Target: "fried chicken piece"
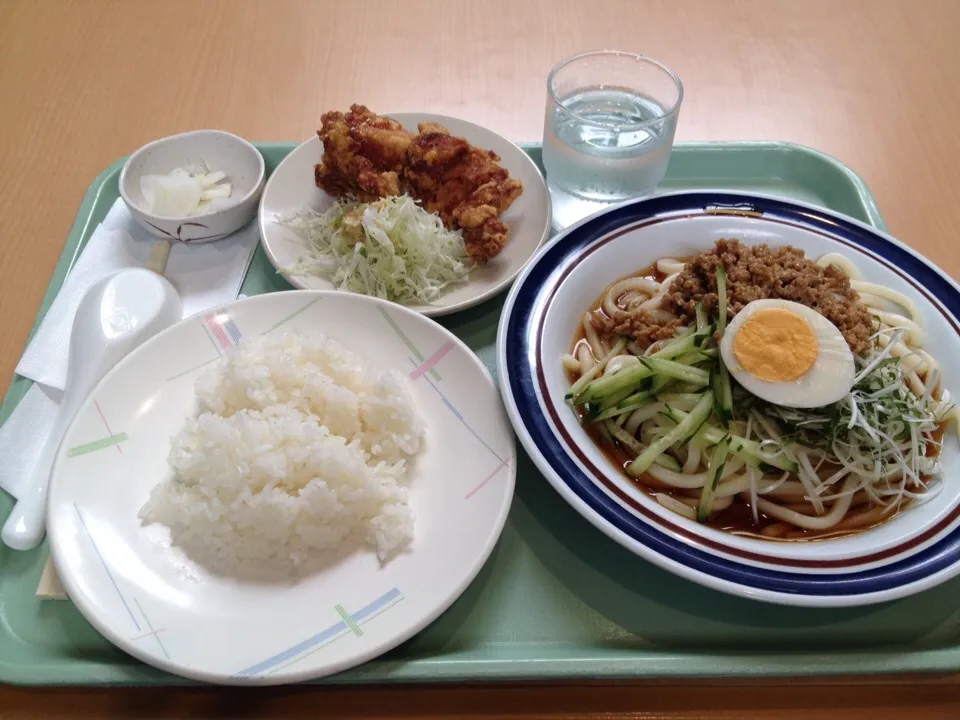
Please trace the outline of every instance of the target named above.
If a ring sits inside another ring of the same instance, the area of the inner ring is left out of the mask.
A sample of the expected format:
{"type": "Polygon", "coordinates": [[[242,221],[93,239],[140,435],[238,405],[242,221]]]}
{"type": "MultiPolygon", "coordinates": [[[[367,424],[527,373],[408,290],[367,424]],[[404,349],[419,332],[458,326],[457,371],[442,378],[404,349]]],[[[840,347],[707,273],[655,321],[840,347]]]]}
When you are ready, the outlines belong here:
{"type": "Polygon", "coordinates": [[[463,230],[466,247],[471,256],[477,258],[493,258],[501,252],[509,238],[509,227],[498,218],[522,192],[522,185],[516,180],[508,177],[501,181],[492,180],[478,188],[471,196],[454,210],[454,218],[458,226],[463,230]]]}
{"type": "Polygon", "coordinates": [[[490,205],[471,206],[464,204],[458,209],[456,217],[457,223],[462,230],[466,249],[469,255],[480,262],[486,262],[499,254],[503,249],[509,238],[509,227],[499,219],[495,208],[490,205]]]}
{"type": "Polygon", "coordinates": [[[337,197],[349,196],[364,201],[405,193],[419,201],[426,210],[438,214],[448,228],[462,230],[467,252],[480,263],[486,262],[499,254],[509,237],[509,227],[498,218],[522,192],[522,185],[503,168],[496,153],[476,148],[463,139],[452,136],[444,126],[431,122],[421,123],[416,135],[405,130],[396,121],[376,115],[361,105],[352,105],[349,113],[330,112],[323,114],[318,134],[324,143],[324,156],[315,169],[315,180],[318,187],[337,197]]]}
{"type": "MultiPolygon", "coordinates": [[[[421,200],[428,211],[438,213],[447,225],[452,218],[452,210],[451,199],[440,197],[444,192],[443,181],[448,171],[456,167],[471,147],[467,141],[449,135],[446,129],[433,123],[419,125],[421,132],[414,138],[408,151],[408,158],[403,175],[404,185],[412,195],[421,200]],[[448,213],[442,212],[446,206],[448,213]]],[[[452,188],[446,191],[449,194],[456,191],[452,188]]]]}
{"type": "Polygon", "coordinates": [[[428,128],[423,124],[409,151],[410,161],[404,172],[403,181],[411,195],[420,199],[427,210],[437,213],[448,227],[462,229],[467,252],[479,262],[486,262],[500,253],[509,238],[509,227],[498,218],[522,192],[522,184],[499,165],[500,158],[496,153],[471,146],[467,141],[449,135],[444,127],[435,126],[428,128]]]}
{"type": "Polygon", "coordinates": [[[449,135],[448,129],[438,123],[430,121],[418,124],[418,129],[419,133],[436,133],[445,135],[449,135]]]}
{"type": "Polygon", "coordinates": [[[324,145],[324,154],[320,163],[315,166],[315,181],[317,186],[336,197],[350,196],[364,202],[401,194],[400,177],[413,136],[394,120],[376,115],[362,105],[351,105],[350,113],[333,112],[325,113],[321,118],[321,129],[317,132],[324,145]]]}

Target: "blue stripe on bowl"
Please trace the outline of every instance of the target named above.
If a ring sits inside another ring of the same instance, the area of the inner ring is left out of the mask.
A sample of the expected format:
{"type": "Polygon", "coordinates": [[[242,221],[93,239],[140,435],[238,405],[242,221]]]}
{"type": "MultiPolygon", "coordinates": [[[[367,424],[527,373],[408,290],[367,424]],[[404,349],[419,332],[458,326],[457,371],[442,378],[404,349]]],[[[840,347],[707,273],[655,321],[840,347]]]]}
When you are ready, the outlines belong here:
{"type": "Polygon", "coordinates": [[[843,217],[778,199],[710,191],[663,196],[620,206],[571,230],[546,247],[513,289],[508,305],[510,314],[503,335],[505,365],[514,371],[504,377],[504,390],[511,395],[523,423],[537,449],[562,482],[602,520],[655,553],[711,577],[755,589],[787,594],[823,597],[880,593],[919,582],[960,562],[960,528],[940,539],[937,543],[909,557],[878,568],[850,573],[815,575],[764,569],[718,557],[677,541],[631,514],[608,496],[580,470],[556,436],[535,399],[535,330],[544,302],[562,268],[596,240],[628,224],[668,213],[699,212],[708,206],[746,204],[762,212],[851,243],[879,255],[919,282],[955,316],[960,315],[960,293],[954,283],[928,262],[883,237],[875,231],[843,217]]]}

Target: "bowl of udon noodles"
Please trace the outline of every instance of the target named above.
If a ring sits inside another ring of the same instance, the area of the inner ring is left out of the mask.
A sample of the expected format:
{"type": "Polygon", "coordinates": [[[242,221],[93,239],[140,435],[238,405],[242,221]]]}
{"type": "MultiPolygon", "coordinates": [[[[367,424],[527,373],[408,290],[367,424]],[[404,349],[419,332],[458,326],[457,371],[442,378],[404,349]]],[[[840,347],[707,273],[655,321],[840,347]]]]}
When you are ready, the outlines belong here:
{"type": "Polygon", "coordinates": [[[522,442],[550,483],[597,527],[642,557],[708,586],[758,599],[805,605],[863,605],[919,591],[960,572],[960,499],[958,411],[953,398],[960,381],[951,361],[960,349],[960,331],[951,310],[960,307],[958,288],[946,275],[889,236],[849,219],[774,198],[716,193],[682,193],[626,204],[582,223],[545,246],[510,293],[499,334],[500,377],[507,407],[522,442]]]}

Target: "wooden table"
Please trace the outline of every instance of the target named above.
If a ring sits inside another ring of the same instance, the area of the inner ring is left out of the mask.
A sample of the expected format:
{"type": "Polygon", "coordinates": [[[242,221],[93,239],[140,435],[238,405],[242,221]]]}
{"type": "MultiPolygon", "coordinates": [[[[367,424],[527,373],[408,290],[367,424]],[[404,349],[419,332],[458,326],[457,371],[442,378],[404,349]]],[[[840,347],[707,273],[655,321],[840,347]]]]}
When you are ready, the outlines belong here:
{"type": "MultiPolygon", "coordinates": [[[[314,131],[321,111],[361,101],[380,111],[423,110],[467,117],[521,141],[541,136],[545,77],[554,62],[577,51],[602,47],[640,51],[664,60],[679,73],[687,89],[677,139],[725,140],[750,139],[784,140],[815,146],[845,161],[867,179],[894,234],[960,277],[960,254],[950,252],[960,238],[960,86],[955,77],[960,64],[960,3],[955,0],[703,0],[439,0],[435,2],[192,0],[0,0],[0,303],[6,314],[0,329],[0,378],[11,375],[81,197],[99,170],[153,138],[197,127],[225,128],[253,140],[304,139],[314,131]]],[[[776,682],[750,687],[722,682],[703,684],[633,684],[544,687],[231,691],[86,690],[42,691],[0,688],[0,718],[173,714],[179,717],[330,714],[353,717],[444,717],[465,711],[479,717],[626,715],[645,717],[846,717],[959,717],[960,691],[956,678],[876,679],[867,687],[835,682],[776,682]]]]}

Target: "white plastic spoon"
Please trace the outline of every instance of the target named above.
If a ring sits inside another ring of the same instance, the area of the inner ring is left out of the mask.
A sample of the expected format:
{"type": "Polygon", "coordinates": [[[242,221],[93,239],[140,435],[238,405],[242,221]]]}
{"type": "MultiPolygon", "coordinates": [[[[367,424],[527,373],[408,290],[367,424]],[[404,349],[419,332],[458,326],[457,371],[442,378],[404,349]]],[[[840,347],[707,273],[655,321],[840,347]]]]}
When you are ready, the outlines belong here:
{"type": "Polygon", "coordinates": [[[79,302],[72,329],[66,384],[56,420],[42,450],[30,480],[0,532],[0,537],[8,547],[18,550],[28,550],[37,546],[45,533],[46,499],[52,466],[63,437],[80,406],[103,376],[124,357],[146,340],[182,318],[182,303],[175,289],[165,278],[148,270],[139,268],[120,271],[95,284],[79,302]]]}

